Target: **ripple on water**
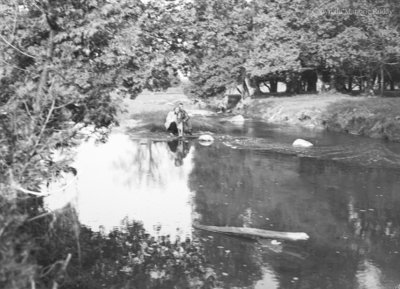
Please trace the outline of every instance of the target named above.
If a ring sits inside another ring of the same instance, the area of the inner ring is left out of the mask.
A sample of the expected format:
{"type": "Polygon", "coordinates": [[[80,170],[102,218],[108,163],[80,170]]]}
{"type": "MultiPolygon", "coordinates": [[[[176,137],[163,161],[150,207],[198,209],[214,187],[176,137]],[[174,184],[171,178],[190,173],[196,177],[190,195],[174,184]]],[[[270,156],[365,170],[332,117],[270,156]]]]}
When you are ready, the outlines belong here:
{"type": "Polygon", "coordinates": [[[362,166],[375,167],[381,167],[400,168],[400,154],[388,148],[384,142],[375,142],[363,144],[361,143],[318,146],[318,145],[311,148],[297,148],[288,143],[281,143],[262,138],[222,136],[222,144],[233,149],[241,149],[257,151],[273,152],[290,155],[296,155],[302,157],[307,157],[344,162],[362,166]]]}

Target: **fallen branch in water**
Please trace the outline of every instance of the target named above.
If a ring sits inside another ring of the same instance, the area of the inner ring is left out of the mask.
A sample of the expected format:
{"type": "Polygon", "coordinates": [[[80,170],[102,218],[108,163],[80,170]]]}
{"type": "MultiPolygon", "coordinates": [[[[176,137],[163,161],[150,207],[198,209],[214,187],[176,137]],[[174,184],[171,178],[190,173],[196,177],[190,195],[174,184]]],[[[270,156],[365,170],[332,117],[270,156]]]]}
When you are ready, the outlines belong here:
{"type": "Polygon", "coordinates": [[[193,224],[194,228],[207,231],[242,237],[254,239],[262,238],[273,239],[278,239],[294,241],[304,240],[308,240],[309,238],[308,234],[301,232],[282,232],[266,230],[253,228],[237,227],[208,226],[204,225],[197,224],[193,224]]]}

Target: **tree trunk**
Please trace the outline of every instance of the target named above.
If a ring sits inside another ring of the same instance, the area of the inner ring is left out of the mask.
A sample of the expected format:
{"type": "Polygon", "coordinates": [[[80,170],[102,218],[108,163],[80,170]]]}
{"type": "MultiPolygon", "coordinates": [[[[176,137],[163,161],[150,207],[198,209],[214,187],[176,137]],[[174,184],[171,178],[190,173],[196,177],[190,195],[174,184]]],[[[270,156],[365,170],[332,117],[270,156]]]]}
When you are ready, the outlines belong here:
{"type": "Polygon", "coordinates": [[[42,108],[44,102],[45,104],[46,102],[46,91],[50,66],[51,66],[54,48],[54,40],[55,32],[50,25],[48,25],[50,30],[49,35],[46,54],[46,58],[44,62],[42,71],[40,77],[39,83],[38,85],[36,99],[33,106],[34,112],[35,114],[39,114],[42,108]]]}
{"type": "Polygon", "coordinates": [[[317,73],[313,70],[308,70],[304,72],[303,73],[302,77],[304,81],[305,79],[305,83],[306,87],[302,90],[309,92],[316,92],[317,90],[317,85],[318,77],[317,73]]]}
{"type": "Polygon", "coordinates": [[[260,87],[260,83],[258,82],[256,82],[254,86],[254,93],[253,97],[256,97],[261,95],[262,93],[260,87]]]}
{"type": "Polygon", "coordinates": [[[327,88],[329,84],[324,77],[325,76],[321,73],[317,72],[317,76],[316,91],[319,92],[326,92],[328,90],[327,88]]]}
{"type": "Polygon", "coordinates": [[[336,75],[334,76],[335,80],[335,89],[340,92],[344,92],[347,91],[346,84],[346,82],[347,78],[342,75],[336,75]]]}
{"type": "Polygon", "coordinates": [[[375,95],[374,94],[374,88],[373,90],[374,86],[375,78],[369,78],[366,80],[365,93],[369,96],[375,95]]]}
{"type": "Polygon", "coordinates": [[[243,100],[247,98],[248,96],[249,98],[249,92],[246,82],[243,80],[241,84],[237,85],[237,89],[241,95],[241,99],[243,100]]]}
{"type": "Polygon", "coordinates": [[[380,94],[382,98],[384,94],[385,79],[384,78],[384,69],[383,65],[381,65],[380,70],[380,89],[381,87],[380,94]]]}
{"type": "Polygon", "coordinates": [[[353,86],[353,78],[354,77],[350,76],[348,78],[348,92],[352,92],[353,86]]]}
{"type": "Polygon", "coordinates": [[[295,76],[293,78],[286,82],[286,92],[291,94],[295,93],[296,94],[300,92],[301,90],[301,83],[300,79],[295,76]]]}
{"type": "Polygon", "coordinates": [[[362,92],[364,91],[364,82],[363,78],[360,78],[359,81],[359,91],[362,92]]]}
{"type": "Polygon", "coordinates": [[[317,80],[312,79],[308,79],[307,82],[307,92],[316,92],[317,90],[317,80]]]}
{"type": "Polygon", "coordinates": [[[377,78],[378,90],[381,91],[382,85],[382,81],[381,74],[377,75],[377,78]]]}
{"type": "Polygon", "coordinates": [[[335,92],[337,89],[336,76],[333,72],[330,77],[329,86],[330,86],[330,90],[334,90],[335,92]]]}
{"type": "Polygon", "coordinates": [[[269,81],[270,85],[270,93],[277,93],[278,85],[278,81],[276,80],[271,80],[269,81]]]}
{"type": "Polygon", "coordinates": [[[389,81],[390,86],[390,90],[392,91],[396,90],[395,89],[394,81],[392,80],[389,81]]]}
{"type": "Polygon", "coordinates": [[[254,95],[256,90],[252,85],[251,80],[247,77],[246,76],[244,80],[244,84],[247,88],[248,94],[248,96],[252,98],[254,95]]]}

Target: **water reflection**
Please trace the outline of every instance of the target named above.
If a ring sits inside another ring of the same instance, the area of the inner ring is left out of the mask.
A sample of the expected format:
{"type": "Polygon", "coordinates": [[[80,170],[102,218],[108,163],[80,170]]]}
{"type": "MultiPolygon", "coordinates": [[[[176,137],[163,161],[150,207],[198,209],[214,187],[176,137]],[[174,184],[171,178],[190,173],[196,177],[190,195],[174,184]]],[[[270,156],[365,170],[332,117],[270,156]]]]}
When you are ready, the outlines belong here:
{"type": "Polygon", "coordinates": [[[268,151],[235,150],[225,146],[217,144],[211,148],[197,147],[194,159],[195,166],[190,178],[190,188],[196,192],[195,199],[196,209],[204,224],[212,225],[247,226],[274,230],[307,232],[311,236],[311,240],[305,243],[271,243],[260,246],[256,244],[245,245],[241,242],[236,243],[216,236],[207,240],[208,256],[218,268],[219,272],[225,272],[231,277],[225,282],[230,286],[250,286],[255,289],[259,282],[277,282],[275,288],[391,288],[400,282],[399,268],[400,260],[397,252],[400,242],[400,215],[397,209],[400,205],[400,196],[397,191],[400,186],[399,171],[391,169],[377,168],[365,168],[332,161],[278,154],[268,151]],[[220,247],[227,248],[231,252],[240,252],[238,258],[225,258],[211,249],[220,247]],[[242,275],[237,274],[246,270],[240,266],[244,263],[252,271],[242,275]],[[369,271],[374,272],[375,277],[362,277],[369,275],[369,271]]]}
{"type": "MultiPolygon", "coordinates": [[[[192,159],[194,150],[189,144],[180,142],[175,143],[155,142],[145,140],[139,141],[131,141],[128,136],[119,134],[112,134],[107,143],[98,145],[93,142],[88,142],[79,147],[74,165],[79,172],[78,187],[78,197],[75,203],[79,216],[80,222],[94,230],[101,228],[107,232],[120,225],[122,220],[127,217],[134,220],[143,222],[145,230],[154,234],[190,236],[192,220],[191,193],[188,187],[188,177],[193,167],[192,159]]],[[[55,204],[48,200],[50,208],[55,204]]]]}
{"type": "Polygon", "coordinates": [[[187,156],[190,151],[191,146],[191,142],[187,140],[179,139],[174,139],[176,140],[168,141],[167,143],[170,150],[174,155],[175,158],[174,161],[175,166],[182,166],[184,160],[187,156]]]}
{"type": "Polygon", "coordinates": [[[270,150],[233,149],[217,141],[212,146],[204,147],[195,142],[176,140],[160,142],[145,139],[132,141],[127,135],[112,134],[107,144],[86,143],[78,149],[75,166],[79,177],[77,184],[79,193],[75,200],[81,223],[95,230],[101,227],[108,232],[120,225],[125,218],[142,222],[146,231],[153,235],[189,236],[198,244],[205,259],[215,271],[224,288],[383,288],[394,288],[400,284],[400,219],[399,170],[384,168],[370,168],[324,159],[277,153],[270,150]],[[256,242],[193,230],[191,226],[194,219],[206,225],[224,225],[262,228],[271,230],[305,232],[312,237],[309,241],[296,243],[271,240],[256,242]]]}

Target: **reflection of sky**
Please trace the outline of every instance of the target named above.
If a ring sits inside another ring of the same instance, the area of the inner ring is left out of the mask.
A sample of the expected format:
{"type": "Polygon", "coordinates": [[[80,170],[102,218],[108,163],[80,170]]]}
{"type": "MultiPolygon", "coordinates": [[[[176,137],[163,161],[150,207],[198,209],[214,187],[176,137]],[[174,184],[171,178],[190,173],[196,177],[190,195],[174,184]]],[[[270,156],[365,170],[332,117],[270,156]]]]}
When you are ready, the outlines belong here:
{"type": "MultiPolygon", "coordinates": [[[[192,166],[193,147],[189,152],[182,166],[176,167],[174,163],[174,155],[169,149],[165,142],[156,143],[147,141],[135,142],[131,141],[128,136],[113,133],[106,144],[96,145],[92,142],[85,143],[79,147],[74,165],[77,169],[79,178],[77,183],[79,194],[75,201],[81,223],[95,230],[102,226],[107,231],[119,226],[124,218],[143,222],[145,228],[149,233],[159,230],[161,235],[177,235],[186,236],[191,234],[191,220],[192,216],[191,193],[187,185],[192,166]]],[[[53,209],[59,205],[60,197],[48,199],[48,208],[53,209]]]]}
{"type": "Polygon", "coordinates": [[[358,284],[357,288],[362,289],[375,289],[392,288],[396,288],[393,284],[390,286],[385,286],[382,281],[383,278],[381,270],[376,266],[369,260],[362,260],[364,261],[360,262],[358,270],[356,276],[358,284]]]}
{"type": "Polygon", "coordinates": [[[365,260],[359,265],[359,269],[357,273],[358,288],[367,289],[371,288],[377,289],[382,287],[380,283],[380,270],[374,266],[371,262],[365,260]]]}
{"type": "Polygon", "coordinates": [[[262,279],[256,282],[254,289],[267,289],[265,288],[272,289],[279,288],[279,283],[276,279],[275,273],[268,267],[264,267],[263,270],[263,275],[262,279]]]}

